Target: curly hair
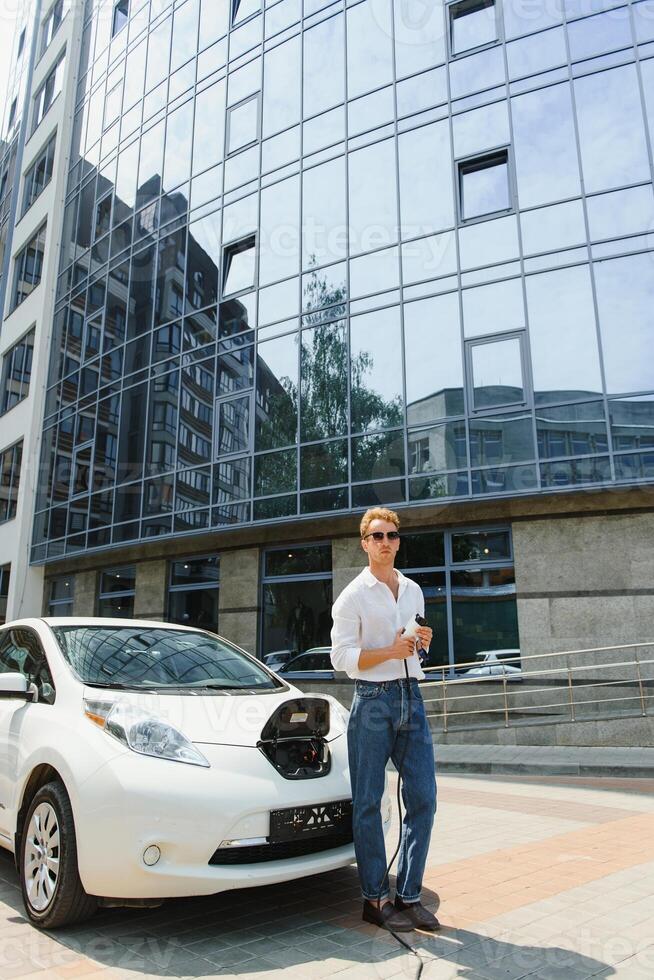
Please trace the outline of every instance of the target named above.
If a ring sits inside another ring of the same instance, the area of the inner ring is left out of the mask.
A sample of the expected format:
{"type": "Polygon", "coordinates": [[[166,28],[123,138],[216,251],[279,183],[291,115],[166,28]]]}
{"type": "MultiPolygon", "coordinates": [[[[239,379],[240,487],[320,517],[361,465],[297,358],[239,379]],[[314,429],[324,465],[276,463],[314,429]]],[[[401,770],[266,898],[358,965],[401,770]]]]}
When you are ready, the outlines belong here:
{"type": "Polygon", "coordinates": [[[363,540],[372,521],[378,519],[393,523],[398,530],[400,526],[400,520],[397,514],[393,511],[389,509],[380,507],[377,507],[368,509],[362,518],[360,525],[360,535],[363,540]]]}

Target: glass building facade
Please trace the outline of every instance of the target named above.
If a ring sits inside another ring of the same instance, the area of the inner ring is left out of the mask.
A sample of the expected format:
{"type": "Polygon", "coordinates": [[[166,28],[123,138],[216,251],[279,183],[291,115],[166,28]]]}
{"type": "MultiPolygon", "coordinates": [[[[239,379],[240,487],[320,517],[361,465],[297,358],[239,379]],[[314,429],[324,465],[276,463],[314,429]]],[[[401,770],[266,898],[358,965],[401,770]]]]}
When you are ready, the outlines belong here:
{"type": "Polygon", "coordinates": [[[100,2],[87,2],[65,210],[32,555],[33,562],[153,538],[360,510],[368,505],[420,506],[458,501],[654,481],[653,239],[654,3],[569,0],[549,4],[342,0],[100,2]]]}

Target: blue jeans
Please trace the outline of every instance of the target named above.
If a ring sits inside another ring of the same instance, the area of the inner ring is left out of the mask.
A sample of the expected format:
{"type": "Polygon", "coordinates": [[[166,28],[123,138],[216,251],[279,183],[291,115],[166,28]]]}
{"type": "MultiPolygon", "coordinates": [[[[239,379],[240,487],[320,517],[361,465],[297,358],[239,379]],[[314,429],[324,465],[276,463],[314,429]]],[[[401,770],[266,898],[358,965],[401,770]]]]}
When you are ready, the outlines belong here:
{"type": "Polygon", "coordinates": [[[415,679],[378,682],[357,680],[348,729],[348,751],[353,800],[353,822],[354,842],[362,893],[365,899],[387,898],[389,892],[388,883],[384,878],[387,865],[381,813],[381,804],[385,782],[385,769],[390,758],[402,772],[402,796],[405,810],[396,884],[396,895],[405,902],[419,901],[436,805],[435,768],[432,741],[418,684],[415,679]]]}

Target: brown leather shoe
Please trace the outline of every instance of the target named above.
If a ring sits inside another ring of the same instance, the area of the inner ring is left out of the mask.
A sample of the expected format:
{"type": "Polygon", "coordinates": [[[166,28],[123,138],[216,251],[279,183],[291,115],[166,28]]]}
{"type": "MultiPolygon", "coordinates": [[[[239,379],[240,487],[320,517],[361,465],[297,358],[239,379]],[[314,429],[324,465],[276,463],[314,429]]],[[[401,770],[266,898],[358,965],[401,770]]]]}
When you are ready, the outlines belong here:
{"type": "Polygon", "coordinates": [[[395,908],[399,912],[411,922],[413,928],[425,931],[438,931],[440,928],[440,924],[436,916],[423,906],[419,901],[415,903],[405,903],[396,896],[395,903],[395,908]]]}
{"type": "Polygon", "coordinates": [[[408,932],[413,930],[414,926],[411,920],[403,913],[397,910],[389,900],[380,909],[375,905],[364,899],[362,916],[362,920],[394,932],[408,932]]]}

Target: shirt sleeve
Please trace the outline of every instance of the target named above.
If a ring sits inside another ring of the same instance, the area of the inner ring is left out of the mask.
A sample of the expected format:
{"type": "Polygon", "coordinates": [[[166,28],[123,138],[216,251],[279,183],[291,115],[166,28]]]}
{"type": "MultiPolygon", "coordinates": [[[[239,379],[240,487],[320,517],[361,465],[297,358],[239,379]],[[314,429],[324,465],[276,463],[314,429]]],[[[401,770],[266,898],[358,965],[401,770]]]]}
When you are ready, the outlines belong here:
{"type": "Polygon", "coordinates": [[[354,677],[358,667],[359,657],[361,652],[360,637],[360,616],[353,597],[341,595],[334,604],[332,609],[333,627],[331,633],[331,661],[335,670],[346,672],[350,677],[354,677]]]}

